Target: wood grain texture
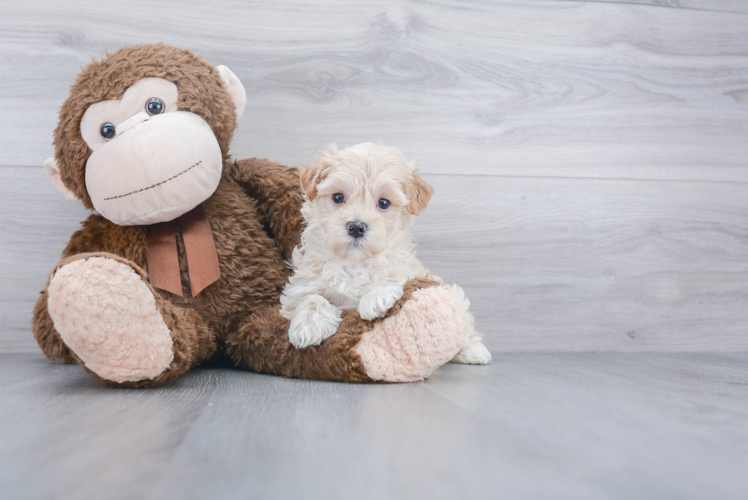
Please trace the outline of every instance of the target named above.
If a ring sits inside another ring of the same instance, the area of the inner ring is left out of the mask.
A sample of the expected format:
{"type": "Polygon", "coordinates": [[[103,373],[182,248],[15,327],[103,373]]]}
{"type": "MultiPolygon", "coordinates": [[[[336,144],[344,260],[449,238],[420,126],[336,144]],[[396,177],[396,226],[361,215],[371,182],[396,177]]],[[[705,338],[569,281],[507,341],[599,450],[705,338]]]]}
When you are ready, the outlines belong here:
{"type": "MultiPolygon", "coordinates": [[[[413,228],[419,242],[418,256],[436,275],[465,287],[473,303],[478,329],[486,333],[486,344],[495,352],[540,351],[748,351],[748,208],[745,185],[724,183],[700,183],[697,190],[691,182],[425,175],[438,193],[413,228]]],[[[34,298],[43,285],[66,240],[86,213],[76,204],[52,195],[39,168],[0,168],[0,214],[13,214],[14,220],[0,220],[7,236],[0,239],[1,270],[4,286],[0,292],[6,334],[0,349],[19,352],[37,349],[27,330],[34,298]],[[38,219],[37,213],[54,214],[48,219],[38,219]]]]}
{"type": "Polygon", "coordinates": [[[492,351],[715,351],[748,349],[748,34],[748,4],[739,0],[565,1],[532,0],[524,2],[388,1],[370,4],[339,0],[314,4],[293,0],[262,2],[133,1],[116,7],[98,2],[50,1],[0,3],[0,352],[36,351],[28,326],[32,304],[65,243],[87,212],[57,195],[42,174],[59,108],[79,68],[93,57],[126,44],[162,41],[190,48],[213,63],[230,65],[248,89],[248,107],[231,149],[236,158],[256,156],[302,166],[328,141],[346,145],[376,139],[402,148],[408,157],[417,157],[438,195],[414,229],[421,243],[419,255],[434,272],[467,288],[480,326],[492,351]]]}
{"type": "Polygon", "coordinates": [[[748,181],[745,165],[748,119],[748,19],[745,14],[621,3],[549,1],[507,2],[386,2],[368,5],[342,0],[311,5],[301,1],[261,2],[131,2],[116,7],[116,17],[105,3],[51,0],[33,3],[7,2],[0,7],[0,45],[6,55],[0,63],[0,108],[5,116],[0,131],[0,165],[40,165],[51,152],[50,141],[56,112],[80,66],[105,51],[127,43],[166,42],[190,48],[214,63],[232,66],[249,91],[248,110],[232,147],[236,157],[270,157],[286,163],[303,164],[324,144],[334,141],[347,145],[377,138],[402,147],[433,172],[520,175],[545,176],[665,178],[748,181]]]}
{"type": "MultiPolygon", "coordinates": [[[[619,0],[592,0],[604,3],[616,3],[631,4],[649,7],[671,8],[704,11],[712,11],[730,13],[748,13],[748,4],[743,0],[627,0],[623,1],[619,0]]],[[[587,1],[585,0],[559,0],[562,1],[587,1]]]]}
{"type": "Polygon", "coordinates": [[[446,365],[425,383],[354,385],[292,380],[228,369],[197,369],[165,388],[150,390],[113,390],[97,383],[78,366],[53,364],[38,354],[0,355],[0,487],[5,498],[38,498],[184,498],[358,498],[363,499],[520,498],[619,499],[628,498],[744,498],[748,492],[748,363],[746,355],[688,354],[613,354],[517,354],[496,356],[494,364],[486,367],[446,365]]]}

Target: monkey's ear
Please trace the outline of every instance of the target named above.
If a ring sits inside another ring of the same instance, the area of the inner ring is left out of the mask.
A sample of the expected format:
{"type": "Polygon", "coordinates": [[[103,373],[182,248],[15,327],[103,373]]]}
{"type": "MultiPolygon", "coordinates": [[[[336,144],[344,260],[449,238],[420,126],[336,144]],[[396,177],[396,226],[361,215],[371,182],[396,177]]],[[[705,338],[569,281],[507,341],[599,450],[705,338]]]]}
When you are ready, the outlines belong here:
{"type": "Polygon", "coordinates": [[[421,214],[425,210],[427,205],[432,197],[434,192],[433,187],[425,180],[416,174],[414,174],[414,179],[407,188],[409,201],[407,208],[408,212],[416,216],[421,214]]]}
{"type": "Polygon", "coordinates": [[[52,183],[63,195],[67,200],[77,200],[77,197],[66,187],[62,181],[58,166],[55,158],[51,157],[45,161],[44,165],[45,173],[52,183]]]}
{"type": "Polygon", "coordinates": [[[242,117],[245,109],[247,98],[245,89],[243,85],[236,75],[225,65],[219,65],[216,68],[236,107],[237,121],[242,117]]]}
{"type": "Polygon", "coordinates": [[[319,178],[322,170],[318,164],[306,167],[300,171],[300,183],[302,192],[304,193],[309,201],[313,201],[317,195],[317,191],[316,187],[319,182],[319,178]]]}

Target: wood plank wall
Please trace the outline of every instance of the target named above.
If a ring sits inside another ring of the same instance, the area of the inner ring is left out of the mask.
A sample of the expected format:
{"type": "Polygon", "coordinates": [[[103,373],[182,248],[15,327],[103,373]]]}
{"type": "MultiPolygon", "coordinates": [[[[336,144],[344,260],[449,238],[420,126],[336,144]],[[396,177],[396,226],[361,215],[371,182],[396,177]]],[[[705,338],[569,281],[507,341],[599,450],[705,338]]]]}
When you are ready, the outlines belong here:
{"type": "Polygon", "coordinates": [[[491,351],[732,351],[748,349],[748,2],[738,0],[584,1],[420,1],[386,2],[272,0],[261,2],[134,1],[119,3],[50,0],[0,3],[0,352],[37,351],[28,326],[32,306],[67,239],[87,213],[76,203],[63,200],[46,180],[41,165],[52,154],[51,139],[59,107],[81,65],[125,44],[164,42],[189,48],[213,63],[231,66],[248,90],[248,106],[232,147],[234,158],[265,157],[292,165],[303,165],[327,142],[344,146],[371,140],[396,146],[420,162],[424,175],[436,188],[436,197],[414,228],[420,242],[419,255],[434,272],[465,287],[491,351]]]}

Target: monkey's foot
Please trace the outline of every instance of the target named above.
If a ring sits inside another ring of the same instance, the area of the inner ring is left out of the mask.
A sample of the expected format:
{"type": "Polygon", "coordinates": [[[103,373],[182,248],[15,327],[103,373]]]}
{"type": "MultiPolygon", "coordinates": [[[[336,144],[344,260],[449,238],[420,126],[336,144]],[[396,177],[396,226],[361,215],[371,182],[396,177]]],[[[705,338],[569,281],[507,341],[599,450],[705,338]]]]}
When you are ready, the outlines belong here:
{"type": "Polygon", "coordinates": [[[173,345],[170,331],[157,307],[155,297],[146,283],[131,267],[116,260],[104,257],[91,257],[71,262],[58,268],[50,282],[48,290],[48,310],[56,328],[65,343],[83,363],[86,367],[104,379],[119,383],[153,379],[170,367],[173,359],[173,345]]]}
{"type": "Polygon", "coordinates": [[[421,380],[429,376],[437,368],[448,362],[459,352],[463,339],[466,326],[465,318],[460,305],[444,287],[432,287],[418,290],[403,305],[399,312],[377,323],[372,330],[365,332],[355,349],[362,359],[368,376],[373,379],[391,382],[404,382],[421,380]]]}

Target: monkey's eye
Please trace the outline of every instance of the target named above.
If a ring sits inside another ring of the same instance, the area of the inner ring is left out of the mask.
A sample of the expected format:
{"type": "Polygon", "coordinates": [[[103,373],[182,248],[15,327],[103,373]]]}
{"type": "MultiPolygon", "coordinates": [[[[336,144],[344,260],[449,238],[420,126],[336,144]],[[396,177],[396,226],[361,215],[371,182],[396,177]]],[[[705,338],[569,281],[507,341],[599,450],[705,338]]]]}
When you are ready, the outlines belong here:
{"type": "Polygon", "coordinates": [[[157,97],[153,97],[148,100],[146,104],[146,110],[149,115],[157,115],[163,113],[165,110],[165,106],[163,101],[157,97]]]}
{"type": "Polygon", "coordinates": [[[343,203],[345,199],[343,194],[339,193],[335,193],[332,197],[334,203],[337,204],[341,204],[343,203]]]}
{"type": "Polygon", "coordinates": [[[384,210],[388,209],[390,205],[390,201],[386,199],[383,198],[378,201],[378,207],[383,210],[384,210]]]}
{"type": "Polygon", "coordinates": [[[116,132],[115,127],[112,123],[108,122],[102,124],[100,128],[100,133],[104,140],[108,141],[114,138],[116,132]]]}

